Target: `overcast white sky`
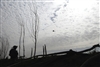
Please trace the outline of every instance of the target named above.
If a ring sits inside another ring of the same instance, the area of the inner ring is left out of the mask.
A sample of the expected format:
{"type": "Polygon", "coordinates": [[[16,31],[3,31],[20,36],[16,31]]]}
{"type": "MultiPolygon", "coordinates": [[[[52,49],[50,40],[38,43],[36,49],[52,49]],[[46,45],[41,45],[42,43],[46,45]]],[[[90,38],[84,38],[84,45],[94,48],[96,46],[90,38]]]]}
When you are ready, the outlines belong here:
{"type": "MultiPolygon", "coordinates": [[[[37,54],[41,54],[42,51],[42,47],[45,43],[46,44],[48,52],[50,53],[51,52],[65,51],[66,50],[73,49],[78,50],[78,49],[90,47],[95,44],[99,43],[99,6],[99,0],[62,0],[36,0],[37,7],[39,18],[39,30],[38,41],[37,50],[37,54]],[[53,31],[54,29],[54,33],[53,31]]],[[[1,0],[0,9],[1,10],[0,25],[1,32],[0,36],[4,36],[8,37],[9,41],[11,46],[9,47],[12,47],[12,45],[18,45],[20,32],[20,27],[17,23],[23,21],[26,25],[26,26],[25,45],[27,54],[27,56],[30,56],[30,51],[32,46],[33,47],[34,45],[32,40],[30,37],[29,33],[27,29],[27,26],[29,29],[30,25],[29,22],[30,24],[32,18],[30,13],[32,13],[30,10],[29,6],[31,6],[32,10],[34,10],[33,5],[34,1],[32,0],[1,0]],[[20,19],[20,20],[18,19],[19,17],[20,19]]]]}

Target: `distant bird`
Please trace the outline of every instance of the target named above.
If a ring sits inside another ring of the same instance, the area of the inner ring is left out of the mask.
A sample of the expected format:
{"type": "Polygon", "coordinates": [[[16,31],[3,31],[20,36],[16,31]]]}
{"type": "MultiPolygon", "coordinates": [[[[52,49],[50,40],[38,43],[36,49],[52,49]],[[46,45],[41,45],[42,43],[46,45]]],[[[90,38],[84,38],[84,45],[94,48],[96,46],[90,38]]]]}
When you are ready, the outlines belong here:
{"type": "Polygon", "coordinates": [[[52,32],[55,32],[55,30],[52,30],[52,32]]]}

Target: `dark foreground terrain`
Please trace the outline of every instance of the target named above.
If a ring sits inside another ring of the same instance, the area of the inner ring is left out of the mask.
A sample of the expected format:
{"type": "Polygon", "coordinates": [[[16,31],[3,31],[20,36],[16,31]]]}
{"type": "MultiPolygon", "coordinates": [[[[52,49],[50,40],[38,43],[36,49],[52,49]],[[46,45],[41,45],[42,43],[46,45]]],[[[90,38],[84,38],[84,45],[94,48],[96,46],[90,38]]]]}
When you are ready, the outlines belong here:
{"type": "Polygon", "coordinates": [[[97,45],[94,45],[90,48],[77,52],[72,50],[72,49],[68,51],[59,52],[55,53],[48,54],[38,55],[34,57],[34,60],[33,58],[21,59],[14,60],[8,59],[4,59],[0,60],[0,67],[100,67],[100,52],[92,51],[92,54],[90,51],[95,49],[96,47],[100,47],[100,46],[99,44],[95,44],[97,45]],[[87,53],[87,54],[83,52],[88,52],[88,51],[91,53],[87,53]]]}
{"type": "Polygon", "coordinates": [[[80,54],[68,55],[54,56],[49,56],[40,58],[32,59],[22,59],[14,61],[8,59],[6,60],[0,60],[0,67],[100,67],[100,53],[96,53],[94,54],[80,54]]]}

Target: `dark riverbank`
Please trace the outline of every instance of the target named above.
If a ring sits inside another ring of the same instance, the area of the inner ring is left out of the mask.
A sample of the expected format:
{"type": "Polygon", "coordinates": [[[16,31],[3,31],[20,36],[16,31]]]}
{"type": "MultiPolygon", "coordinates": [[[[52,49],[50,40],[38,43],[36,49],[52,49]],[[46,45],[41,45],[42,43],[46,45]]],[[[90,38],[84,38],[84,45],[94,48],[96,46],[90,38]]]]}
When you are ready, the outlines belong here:
{"type": "Polygon", "coordinates": [[[87,62],[87,64],[91,65],[93,65],[88,67],[100,67],[100,52],[97,53],[93,54],[76,54],[69,56],[68,55],[54,56],[45,57],[33,59],[22,59],[14,61],[10,60],[0,60],[0,67],[79,67],[86,63],[87,62]],[[99,57],[95,57],[99,59],[98,60],[94,59],[90,62],[89,62],[86,61],[93,57],[97,55],[99,55],[99,57]]]}

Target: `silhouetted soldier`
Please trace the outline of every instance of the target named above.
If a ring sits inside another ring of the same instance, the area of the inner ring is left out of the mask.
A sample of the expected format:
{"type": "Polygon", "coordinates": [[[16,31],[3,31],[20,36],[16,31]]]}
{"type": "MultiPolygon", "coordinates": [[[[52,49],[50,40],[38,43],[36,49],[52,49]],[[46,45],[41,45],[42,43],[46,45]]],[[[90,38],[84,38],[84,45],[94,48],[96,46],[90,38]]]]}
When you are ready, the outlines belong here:
{"type": "Polygon", "coordinates": [[[17,46],[13,46],[9,53],[10,58],[14,60],[17,59],[18,59],[18,53],[16,49],[17,49],[17,46]]]}

